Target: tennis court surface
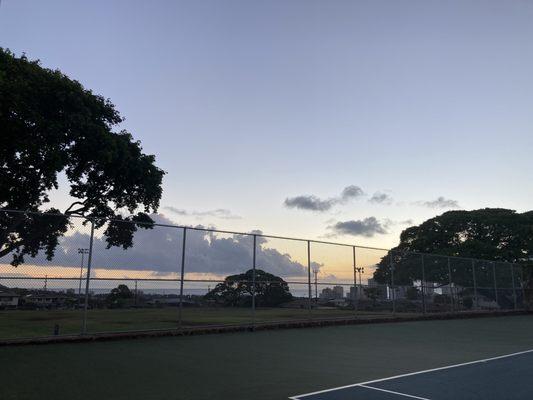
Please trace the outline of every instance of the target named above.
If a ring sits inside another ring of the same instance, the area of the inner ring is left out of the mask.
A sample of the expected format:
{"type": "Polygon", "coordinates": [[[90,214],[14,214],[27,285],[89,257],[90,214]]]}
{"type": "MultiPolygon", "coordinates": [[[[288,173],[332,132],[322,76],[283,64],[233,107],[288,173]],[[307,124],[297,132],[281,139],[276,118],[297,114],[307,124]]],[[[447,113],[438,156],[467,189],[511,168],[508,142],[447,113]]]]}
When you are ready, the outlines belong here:
{"type": "Polygon", "coordinates": [[[292,397],[291,400],[399,400],[408,398],[424,400],[465,399],[508,399],[508,400],[533,398],[533,381],[531,377],[533,366],[533,350],[529,350],[497,357],[443,367],[386,378],[368,381],[355,384],[292,397]]]}
{"type": "Polygon", "coordinates": [[[468,319],[423,321],[220,334],[113,341],[0,347],[0,359],[3,363],[0,379],[0,400],[30,400],[53,399],[84,400],[104,399],[125,400],[288,400],[291,396],[302,400],[333,399],[360,399],[401,400],[408,397],[382,391],[376,388],[428,399],[533,399],[533,381],[530,377],[533,367],[533,315],[468,319]],[[372,389],[352,385],[363,382],[372,389]],[[297,396],[315,392],[314,396],[297,396]],[[342,387],[347,390],[326,390],[342,387]],[[453,368],[444,367],[463,364],[453,368]],[[485,362],[471,362],[492,359],[485,362]]]}

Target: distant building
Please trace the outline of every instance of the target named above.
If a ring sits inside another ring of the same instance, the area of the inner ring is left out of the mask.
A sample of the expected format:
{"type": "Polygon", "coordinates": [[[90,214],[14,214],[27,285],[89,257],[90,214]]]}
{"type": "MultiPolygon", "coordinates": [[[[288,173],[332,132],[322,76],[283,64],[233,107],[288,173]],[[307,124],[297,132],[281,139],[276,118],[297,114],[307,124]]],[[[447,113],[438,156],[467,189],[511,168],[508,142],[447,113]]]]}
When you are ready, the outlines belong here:
{"type": "Polygon", "coordinates": [[[435,290],[438,286],[439,285],[435,282],[427,282],[427,281],[423,283],[424,294],[427,296],[431,296],[435,294],[435,290]]]}
{"type": "Polygon", "coordinates": [[[344,298],[344,288],[341,286],[335,286],[334,285],[333,290],[334,299],[340,299],[344,298]]]}
{"type": "Polygon", "coordinates": [[[378,286],[378,284],[375,280],[374,278],[369,278],[367,282],[367,285],[370,287],[374,287],[378,286]]]}
{"type": "Polygon", "coordinates": [[[364,292],[364,287],[358,285],[354,287],[352,286],[351,285],[348,295],[347,293],[347,298],[354,299],[366,299],[365,290],[364,292]]]}
{"type": "Polygon", "coordinates": [[[56,307],[64,305],[68,301],[68,297],[62,295],[57,293],[51,292],[52,293],[40,294],[30,294],[25,297],[25,301],[28,303],[40,306],[51,306],[56,307]]]}
{"type": "Polygon", "coordinates": [[[20,297],[18,294],[11,292],[0,292],[0,308],[15,308],[18,306],[20,297]]]}
{"type": "Polygon", "coordinates": [[[398,286],[394,288],[387,286],[387,298],[390,300],[394,299],[395,300],[399,300],[404,299],[406,298],[407,288],[406,286],[398,286]]]}
{"type": "Polygon", "coordinates": [[[439,286],[436,282],[429,282],[427,281],[423,282],[420,280],[418,280],[413,282],[413,286],[417,287],[422,288],[425,295],[426,296],[432,297],[435,293],[435,289],[439,286]]]}
{"type": "Polygon", "coordinates": [[[454,284],[456,283],[451,283],[451,286],[450,284],[446,285],[444,285],[439,288],[440,294],[445,295],[454,296],[458,293],[465,289],[461,286],[454,284]]]}
{"type": "Polygon", "coordinates": [[[333,295],[333,291],[331,288],[327,287],[321,291],[320,296],[319,296],[321,300],[329,300],[334,298],[333,295]]]}
{"type": "Polygon", "coordinates": [[[342,299],[344,298],[344,288],[341,286],[335,286],[332,288],[327,287],[322,290],[320,296],[319,296],[321,300],[325,300],[342,299]]]}

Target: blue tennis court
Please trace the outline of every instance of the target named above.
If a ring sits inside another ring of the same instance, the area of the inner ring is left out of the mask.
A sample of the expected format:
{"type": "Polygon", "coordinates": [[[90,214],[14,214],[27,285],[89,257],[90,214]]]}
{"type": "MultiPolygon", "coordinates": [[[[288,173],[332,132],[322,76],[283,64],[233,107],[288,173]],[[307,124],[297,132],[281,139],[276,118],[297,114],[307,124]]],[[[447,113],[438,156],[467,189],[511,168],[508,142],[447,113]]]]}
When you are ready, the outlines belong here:
{"type": "Polygon", "coordinates": [[[478,400],[504,399],[508,400],[533,399],[533,350],[529,350],[496,357],[411,373],[344,386],[290,397],[294,400],[397,400],[404,398],[427,400],[461,399],[478,400]]]}

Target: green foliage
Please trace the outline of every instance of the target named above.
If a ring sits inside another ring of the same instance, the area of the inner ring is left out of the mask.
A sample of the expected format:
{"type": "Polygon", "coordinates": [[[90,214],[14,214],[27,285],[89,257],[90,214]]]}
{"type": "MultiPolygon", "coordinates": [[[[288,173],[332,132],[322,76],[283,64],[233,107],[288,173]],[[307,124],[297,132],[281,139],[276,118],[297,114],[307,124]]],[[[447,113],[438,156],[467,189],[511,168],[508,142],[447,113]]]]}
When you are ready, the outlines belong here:
{"type": "Polygon", "coordinates": [[[463,298],[462,299],[462,303],[465,308],[469,310],[472,309],[473,305],[473,301],[472,297],[465,297],[463,298]]]}
{"type": "MultiPolygon", "coordinates": [[[[244,273],[226,277],[223,283],[220,283],[204,297],[207,300],[213,300],[218,303],[227,306],[246,306],[250,305],[253,292],[253,270],[251,269],[244,273]]],[[[261,270],[257,269],[255,275],[256,306],[272,307],[292,300],[292,296],[289,290],[288,284],[281,278],[261,270]]]]}
{"type": "MultiPolygon", "coordinates": [[[[421,256],[412,253],[425,253],[508,262],[528,263],[528,255],[533,254],[533,212],[517,213],[512,210],[487,208],[473,211],[450,211],[426,221],[418,226],[411,227],[402,232],[399,245],[393,249],[382,259],[374,276],[379,283],[387,283],[390,279],[389,257],[392,257],[395,268],[395,283],[400,284],[405,284],[422,279],[421,256]]],[[[448,276],[448,269],[445,258],[430,257],[425,258],[427,271],[437,271],[436,275],[425,279],[447,284],[448,276]]],[[[469,269],[466,268],[459,268],[453,271],[455,276],[469,269]]],[[[471,268],[467,273],[472,274],[471,268]]]]}
{"type": "Polygon", "coordinates": [[[379,297],[382,296],[383,292],[381,288],[379,287],[368,287],[364,289],[364,291],[365,295],[370,299],[371,299],[374,305],[379,297]]]}
{"type": "Polygon", "coordinates": [[[107,305],[111,307],[119,307],[124,306],[128,299],[132,299],[135,295],[131,291],[127,285],[121,284],[112,290],[108,296],[107,294],[106,301],[107,305]]]}
{"type": "Polygon", "coordinates": [[[417,300],[421,297],[421,293],[419,289],[418,288],[413,286],[409,286],[406,290],[406,299],[409,300],[417,300]]]}
{"type": "MultiPolygon", "coordinates": [[[[42,209],[49,201],[48,192],[58,188],[58,173],[65,173],[70,186],[70,196],[76,199],[63,213],[68,216],[76,215],[94,219],[97,229],[105,224],[104,219],[119,219],[123,221],[152,222],[147,214],[157,210],[162,192],[161,184],[164,172],[155,165],[155,156],[143,154],[140,143],[128,132],[115,130],[123,119],[110,101],[86,89],[78,82],[69,78],[58,70],[53,71],[40,66],[38,61],[28,60],[25,56],[17,57],[8,50],[0,49],[0,131],[2,135],[0,146],[0,209],[11,209],[57,213],[62,211],[54,208],[42,209]],[[121,217],[124,212],[135,215],[131,217],[121,217]]],[[[59,239],[69,228],[68,218],[36,217],[0,213],[0,257],[13,253],[12,265],[24,263],[24,255],[35,256],[39,250],[45,250],[47,257],[52,258],[59,239]]],[[[151,225],[123,225],[111,224],[106,231],[108,246],[132,246],[132,237],[138,226],[147,227],[151,225]]]]}

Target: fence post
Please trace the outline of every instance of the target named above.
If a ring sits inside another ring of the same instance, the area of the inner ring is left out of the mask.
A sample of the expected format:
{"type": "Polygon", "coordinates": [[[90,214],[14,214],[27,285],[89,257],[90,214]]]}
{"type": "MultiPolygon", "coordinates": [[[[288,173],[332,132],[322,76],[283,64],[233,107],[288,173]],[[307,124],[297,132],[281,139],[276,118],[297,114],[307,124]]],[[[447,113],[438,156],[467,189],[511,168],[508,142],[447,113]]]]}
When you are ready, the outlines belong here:
{"type": "Polygon", "coordinates": [[[84,256],[88,251],[88,249],[84,248],[78,248],[78,254],[81,254],[80,276],[79,282],[78,297],[78,304],[82,303],[81,302],[81,295],[82,279],[84,263],[84,256]]]}
{"type": "Polygon", "coordinates": [[[525,281],[525,275],[524,271],[525,265],[521,265],[521,275],[520,284],[522,295],[522,308],[525,309],[526,309],[526,288],[524,283],[525,281]]]}
{"type": "Polygon", "coordinates": [[[394,266],[392,256],[393,258],[393,254],[392,249],[389,254],[389,266],[391,274],[391,289],[392,307],[392,311],[393,315],[395,314],[396,310],[395,298],[396,296],[394,282],[394,266]]]}
{"type": "Polygon", "coordinates": [[[475,260],[471,258],[471,262],[473,274],[474,295],[474,299],[476,310],[480,309],[479,308],[477,293],[477,286],[475,270],[475,260]]]}
{"type": "Polygon", "coordinates": [[[455,304],[454,306],[455,300],[454,296],[453,285],[451,267],[451,261],[450,257],[447,257],[448,266],[449,280],[449,287],[450,293],[451,305],[452,313],[455,312],[455,304]]]}
{"type": "Polygon", "coordinates": [[[257,236],[255,233],[253,236],[253,251],[252,255],[253,255],[252,259],[253,263],[252,278],[252,328],[256,327],[255,326],[256,318],[255,312],[256,310],[256,302],[255,304],[256,296],[256,248],[257,236]]]}
{"type": "Polygon", "coordinates": [[[353,263],[354,283],[353,300],[355,317],[357,318],[358,312],[358,302],[359,294],[357,286],[357,282],[356,257],[356,247],[354,246],[352,247],[353,251],[353,263]]]}
{"type": "Polygon", "coordinates": [[[184,226],[183,231],[182,248],[181,261],[180,284],[179,306],[178,315],[178,325],[180,329],[182,326],[182,317],[183,301],[184,279],[185,262],[186,244],[186,240],[187,228],[184,226]]]}
{"type": "Polygon", "coordinates": [[[492,262],[493,266],[493,279],[495,295],[495,299],[497,306],[497,308],[499,308],[498,295],[497,285],[496,274],[496,265],[494,261],[492,262]]]}
{"type": "Polygon", "coordinates": [[[513,298],[514,310],[517,310],[517,300],[515,282],[514,270],[514,266],[512,263],[510,264],[511,270],[512,283],[513,293],[513,298]]]}
{"type": "Polygon", "coordinates": [[[423,253],[421,256],[422,276],[421,286],[422,296],[422,300],[423,314],[426,314],[426,308],[425,289],[425,258],[423,253]]]}
{"type": "Polygon", "coordinates": [[[135,306],[139,305],[138,304],[138,282],[136,278],[134,282],[135,284],[134,301],[135,306]]]}
{"type": "Polygon", "coordinates": [[[87,322],[88,312],[89,298],[90,278],[92,263],[93,248],[94,234],[94,220],[90,219],[91,227],[90,239],[87,270],[86,284],[85,291],[86,289],[85,296],[84,311],[83,320],[82,333],[84,336],[87,332],[87,322]]]}
{"type": "Polygon", "coordinates": [[[311,263],[310,244],[310,240],[307,240],[307,247],[308,267],[308,308],[309,318],[311,318],[312,298],[311,277],[311,263]]]}

